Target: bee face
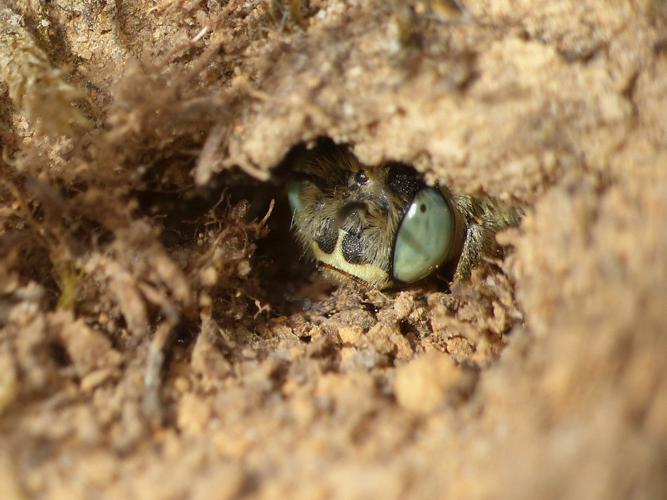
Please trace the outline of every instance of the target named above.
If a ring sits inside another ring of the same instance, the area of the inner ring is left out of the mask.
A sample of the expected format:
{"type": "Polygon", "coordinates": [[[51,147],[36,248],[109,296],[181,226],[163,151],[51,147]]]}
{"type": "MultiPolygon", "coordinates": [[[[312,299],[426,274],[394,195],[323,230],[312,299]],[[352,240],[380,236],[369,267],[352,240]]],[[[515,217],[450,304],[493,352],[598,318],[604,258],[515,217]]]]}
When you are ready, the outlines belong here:
{"type": "Polygon", "coordinates": [[[302,154],[293,165],[294,179],[290,181],[288,194],[293,213],[293,222],[298,238],[309,253],[324,267],[342,276],[382,289],[397,283],[411,283],[426,277],[445,262],[460,254],[465,228],[464,221],[446,190],[428,187],[410,166],[394,163],[376,167],[365,167],[345,148],[328,145],[302,154]]]}

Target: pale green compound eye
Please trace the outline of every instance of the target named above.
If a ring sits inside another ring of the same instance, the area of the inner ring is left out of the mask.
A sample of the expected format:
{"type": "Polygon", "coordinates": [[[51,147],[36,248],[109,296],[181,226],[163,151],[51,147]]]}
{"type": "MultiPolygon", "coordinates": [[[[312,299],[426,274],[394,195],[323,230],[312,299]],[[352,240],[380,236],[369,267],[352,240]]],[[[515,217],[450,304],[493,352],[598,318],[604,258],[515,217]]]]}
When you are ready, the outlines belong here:
{"type": "Polygon", "coordinates": [[[453,240],[454,230],[454,217],[442,194],[434,188],[425,188],[418,192],[408,209],[399,227],[394,245],[393,272],[394,278],[406,283],[411,283],[419,280],[429,275],[444,261],[448,254],[453,240]]]}
{"type": "Polygon", "coordinates": [[[288,198],[291,209],[293,213],[297,211],[301,211],[303,208],[303,202],[301,198],[301,194],[302,182],[296,181],[290,181],[288,184],[288,198]]]}

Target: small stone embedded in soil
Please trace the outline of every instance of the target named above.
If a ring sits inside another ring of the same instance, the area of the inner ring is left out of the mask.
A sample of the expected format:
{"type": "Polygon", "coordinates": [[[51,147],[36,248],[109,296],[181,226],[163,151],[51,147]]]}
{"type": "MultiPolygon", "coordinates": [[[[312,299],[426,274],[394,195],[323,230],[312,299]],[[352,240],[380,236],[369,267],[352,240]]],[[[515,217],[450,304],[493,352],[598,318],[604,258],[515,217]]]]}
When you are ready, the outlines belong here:
{"type": "Polygon", "coordinates": [[[210,287],[216,284],[218,279],[218,271],[212,266],[210,266],[205,268],[200,271],[200,279],[203,286],[210,287]]]}
{"type": "Polygon", "coordinates": [[[370,370],[380,365],[390,364],[387,356],[379,353],[372,348],[343,347],[340,351],[340,370],[343,372],[356,369],[366,370],[370,370]]]}
{"type": "Polygon", "coordinates": [[[475,352],[475,350],[468,340],[459,336],[453,336],[455,337],[448,338],[445,343],[447,348],[447,352],[452,356],[455,361],[460,362],[471,359],[475,352]]]}
{"type": "Polygon", "coordinates": [[[406,409],[419,413],[430,413],[458,400],[458,393],[464,380],[464,375],[462,369],[456,366],[449,356],[438,351],[432,351],[418,357],[398,368],[394,385],[394,390],[399,404],[406,409]]]}
{"type": "Polygon", "coordinates": [[[61,329],[61,336],[68,354],[80,376],[84,376],[96,369],[103,369],[117,366],[121,360],[121,354],[111,347],[111,343],[103,334],[90,328],[81,320],[76,321],[68,314],[55,314],[52,318],[52,324],[61,329]]]}
{"type": "Polygon", "coordinates": [[[407,360],[412,356],[413,351],[408,340],[401,334],[400,329],[397,324],[391,323],[378,323],[368,331],[365,337],[365,341],[380,354],[390,355],[400,360],[407,360]]]}
{"type": "Polygon", "coordinates": [[[343,326],[338,331],[338,335],[343,343],[347,345],[355,345],[359,342],[363,335],[363,331],[360,327],[354,326],[343,326]]]}
{"type": "Polygon", "coordinates": [[[396,315],[396,319],[400,321],[408,317],[413,310],[415,306],[415,302],[413,296],[407,293],[401,293],[395,300],[393,305],[393,309],[396,315]]]}

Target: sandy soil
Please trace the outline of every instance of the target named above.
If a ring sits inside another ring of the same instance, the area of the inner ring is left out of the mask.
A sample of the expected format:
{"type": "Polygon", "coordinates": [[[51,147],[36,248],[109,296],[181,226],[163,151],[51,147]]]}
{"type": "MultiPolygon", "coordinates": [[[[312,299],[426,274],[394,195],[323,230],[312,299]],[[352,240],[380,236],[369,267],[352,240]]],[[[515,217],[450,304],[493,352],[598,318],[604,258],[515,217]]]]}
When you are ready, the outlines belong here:
{"type": "Polygon", "coordinates": [[[466,0],[462,1],[254,0],[149,0],[93,2],[86,0],[10,0],[0,5],[0,458],[0,498],[268,498],[661,499],[667,497],[667,225],[667,5],[661,0],[466,0]],[[323,136],[351,145],[361,160],[372,165],[391,158],[413,164],[430,180],[467,193],[487,193],[525,208],[522,226],[498,236],[508,250],[503,261],[485,262],[469,283],[449,290],[429,284],[383,293],[324,282],[299,256],[291,237],[282,181],[289,167],[281,161],[293,146],[323,136]]]}

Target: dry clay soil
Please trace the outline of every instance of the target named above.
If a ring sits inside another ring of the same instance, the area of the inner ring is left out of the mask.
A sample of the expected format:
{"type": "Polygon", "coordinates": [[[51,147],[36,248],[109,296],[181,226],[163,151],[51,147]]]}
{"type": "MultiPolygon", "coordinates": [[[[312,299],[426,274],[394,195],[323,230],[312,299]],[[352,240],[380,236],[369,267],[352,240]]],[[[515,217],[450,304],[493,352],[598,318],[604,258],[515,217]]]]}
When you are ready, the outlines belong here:
{"type": "Polygon", "coordinates": [[[0,12],[0,498],[256,498],[661,499],[667,497],[667,6],[663,0],[259,1],[241,0],[4,0],[0,12]],[[324,282],[293,245],[281,182],[290,167],[282,161],[293,146],[324,136],[348,145],[367,165],[393,159],[413,164],[428,180],[461,192],[489,194],[524,208],[521,226],[498,235],[506,258],[486,261],[467,283],[450,289],[435,282],[383,293],[324,282]]]}

